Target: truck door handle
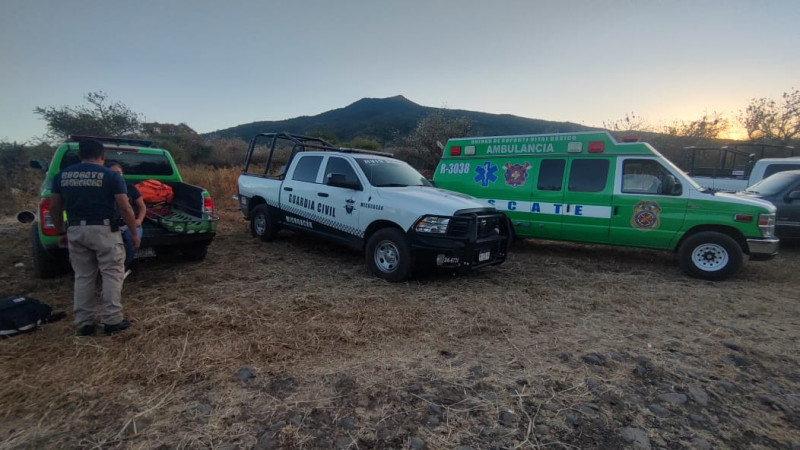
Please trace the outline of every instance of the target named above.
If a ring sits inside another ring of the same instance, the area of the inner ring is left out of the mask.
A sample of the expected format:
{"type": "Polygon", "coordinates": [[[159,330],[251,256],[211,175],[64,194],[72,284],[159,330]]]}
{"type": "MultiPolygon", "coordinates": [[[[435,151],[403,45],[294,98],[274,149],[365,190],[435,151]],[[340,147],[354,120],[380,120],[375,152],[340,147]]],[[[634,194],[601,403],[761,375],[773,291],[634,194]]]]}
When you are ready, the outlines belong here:
{"type": "Polygon", "coordinates": [[[320,192],[319,191],[318,196],[323,197],[328,197],[329,195],[328,193],[320,192]]]}
{"type": "Polygon", "coordinates": [[[286,191],[291,191],[294,189],[290,187],[284,187],[283,189],[286,191]]]}
{"type": "Polygon", "coordinates": [[[618,206],[614,206],[613,213],[614,216],[618,215],[619,206],[618,208],[618,206]]]}

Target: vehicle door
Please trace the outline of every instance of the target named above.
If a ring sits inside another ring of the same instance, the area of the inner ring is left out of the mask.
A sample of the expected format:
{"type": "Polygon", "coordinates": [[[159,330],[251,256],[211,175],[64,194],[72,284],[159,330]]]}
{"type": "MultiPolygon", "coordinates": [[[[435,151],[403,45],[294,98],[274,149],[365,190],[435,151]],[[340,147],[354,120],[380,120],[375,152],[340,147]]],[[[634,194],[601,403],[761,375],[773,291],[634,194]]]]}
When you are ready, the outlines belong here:
{"type": "Polygon", "coordinates": [[[359,220],[364,212],[361,206],[368,203],[364,180],[359,177],[358,172],[349,159],[340,156],[330,155],[326,159],[322,176],[322,183],[318,188],[318,212],[321,216],[321,221],[326,225],[325,232],[332,238],[347,244],[357,244],[363,236],[364,231],[360,226],[359,220]]]}
{"type": "Polygon", "coordinates": [[[536,172],[536,179],[532,186],[530,206],[525,216],[528,220],[521,226],[515,224],[515,229],[520,236],[527,236],[545,239],[560,239],[562,234],[564,202],[564,181],[567,158],[546,158],[540,160],[536,172]]]}
{"type": "Polygon", "coordinates": [[[782,238],[800,238],[800,175],[794,176],[794,180],[778,195],[772,201],[777,208],[776,215],[776,234],[782,238]]]}
{"type": "Polygon", "coordinates": [[[318,212],[320,184],[323,155],[313,154],[305,154],[301,152],[296,158],[282,185],[281,190],[280,206],[283,211],[281,221],[286,227],[296,229],[314,232],[320,234],[324,234],[324,226],[321,221],[322,217],[318,212]]]}
{"type": "Polygon", "coordinates": [[[568,178],[567,187],[564,197],[564,204],[561,209],[563,218],[562,239],[573,241],[597,243],[608,243],[611,212],[613,165],[614,157],[576,157],[569,159],[568,178]]]}
{"type": "Polygon", "coordinates": [[[682,228],[686,215],[688,200],[683,194],[684,188],[673,173],[658,159],[629,156],[618,158],[617,162],[610,235],[611,243],[630,246],[663,249],[669,248],[677,232],[682,228]]]}

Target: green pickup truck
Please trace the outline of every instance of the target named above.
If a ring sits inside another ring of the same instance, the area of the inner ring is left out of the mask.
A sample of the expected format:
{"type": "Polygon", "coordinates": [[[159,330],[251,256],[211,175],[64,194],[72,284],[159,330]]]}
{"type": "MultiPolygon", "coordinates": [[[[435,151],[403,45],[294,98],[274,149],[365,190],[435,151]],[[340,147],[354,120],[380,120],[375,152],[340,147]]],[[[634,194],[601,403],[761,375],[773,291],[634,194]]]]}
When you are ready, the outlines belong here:
{"type": "Polygon", "coordinates": [[[79,161],[77,154],[79,141],[86,139],[96,139],[104,144],[107,164],[115,162],[123,166],[126,182],[133,183],[148,179],[156,179],[169,185],[173,189],[174,199],[168,206],[161,205],[156,209],[148,208],[147,217],[143,224],[143,235],[137,257],[179,252],[188,260],[201,260],[206,257],[208,246],[215,236],[218,217],[214,214],[214,201],[205,189],[183,182],[173,159],[167,150],[153,148],[151,141],[122,138],[72,136],[57,148],[49,164],[42,161],[31,161],[31,166],[44,170],[46,174],[40,190],[40,201],[36,212],[22,212],[17,218],[22,222],[34,221],[31,231],[32,250],[36,275],[41,278],[51,278],[66,272],[69,267],[67,249],[58,246],[58,233],[54,226],[50,211],[51,204],[50,199],[52,180],[59,171],[79,161]]]}

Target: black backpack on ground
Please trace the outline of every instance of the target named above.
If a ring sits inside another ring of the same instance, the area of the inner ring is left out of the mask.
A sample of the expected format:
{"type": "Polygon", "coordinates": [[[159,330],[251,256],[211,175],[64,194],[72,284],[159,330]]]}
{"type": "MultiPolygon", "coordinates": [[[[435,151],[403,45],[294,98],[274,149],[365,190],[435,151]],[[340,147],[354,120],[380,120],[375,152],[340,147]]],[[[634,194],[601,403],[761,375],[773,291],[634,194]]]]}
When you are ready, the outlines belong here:
{"type": "Polygon", "coordinates": [[[21,332],[33,330],[41,324],[58,320],[66,316],[65,312],[54,313],[51,307],[45,303],[29,297],[21,296],[12,296],[0,299],[0,337],[6,337],[15,335],[21,332]]]}

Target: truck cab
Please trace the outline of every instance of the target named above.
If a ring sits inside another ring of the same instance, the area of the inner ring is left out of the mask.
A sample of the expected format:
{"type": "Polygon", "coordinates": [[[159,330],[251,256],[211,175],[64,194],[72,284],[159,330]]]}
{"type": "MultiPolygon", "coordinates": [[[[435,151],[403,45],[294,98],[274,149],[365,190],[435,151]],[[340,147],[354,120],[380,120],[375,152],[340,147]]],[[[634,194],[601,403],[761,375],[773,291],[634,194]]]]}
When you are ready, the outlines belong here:
{"type": "Polygon", "coordinates": [[[677,251],[681,268],[688,274],[705,279],[718,280],[728,278],[738,271],[746,254],[752,259],[768,259],[777,254],[779,240],[774,236],[775,206],[761,200],[744,198],[703,188],[648,144],[640,142],[618,142],[607,132],[462,138],[449,140],[433,178],[438,186],[472,195],[507,213],[517,236],[535,238],[677,251]]]}
{"type": "Polygon", "coordinates": [[[367,266],[374,275],[390,281],[406,280],[416,268],[437,267],[461,272],[489,265],[500,264],[505,260],[509,229],[506,216],[491,206],[465,195],[436,188],[418,172],[406,163],[393,158],[387,153],[336,147],[321,139],[286,133],[264,133],[254,137],[250,143],[244,168],[239,178],[237,198],[242,212],[249,222],[252,235],[264,241],[272,241],[282,228],[314,235],[364,252],[367,266]]]}

